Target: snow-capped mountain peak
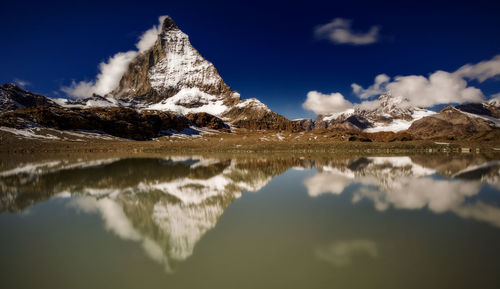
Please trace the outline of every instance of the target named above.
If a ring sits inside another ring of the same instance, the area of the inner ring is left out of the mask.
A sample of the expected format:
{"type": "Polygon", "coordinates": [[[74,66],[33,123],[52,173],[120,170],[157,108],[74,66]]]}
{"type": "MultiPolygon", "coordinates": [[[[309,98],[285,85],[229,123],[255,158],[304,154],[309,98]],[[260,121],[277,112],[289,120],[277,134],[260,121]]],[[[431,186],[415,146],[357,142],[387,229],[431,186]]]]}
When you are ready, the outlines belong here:
{"type": "Polygon", "coordinates": [[[220,76],[213,64],[202,57],[198,51],[191,45],[188,35],[181,31],[176,25],[171,18],[167,18],[164,22],[162,31],[158,40],[160,42],[165,54],[164,58],[150,68],[148,72],[148,78],[152,89],[159,93],[167,93],[171,90],[178,90],[195,87],[207,93],[218,95],[228,92],[229,89],[220,76]]]}
{"type": "Polygon", "coordinates": [[[122,78],[118,88],[110,94],[116,98],[135,98],[140,97],[149,103],[156,103],[175,95],[184,89],[196,88],[202,92],[222,98],[229,97],[232,91],[223,81],[214,65],[203,57],[190,43],[188,35],[181,31],[171,17],[166,17],[163,21],[161,30],[154,45],[148,50],[138,55],[131,63],[122,78]]]}
{"type": "Polygon", "coordinates": [[[435,112],[426,109],[413,106],[407,98],[388,94],[384,94],[375,100],[357,105],[353,108],[340,113],[336,113],[318,117],[316,127],[329,128],[343,128],[363,130],[369,132],[389,131],[396,132],[408,129],[413,122],[426,116],[435,114],[435,112]]]}

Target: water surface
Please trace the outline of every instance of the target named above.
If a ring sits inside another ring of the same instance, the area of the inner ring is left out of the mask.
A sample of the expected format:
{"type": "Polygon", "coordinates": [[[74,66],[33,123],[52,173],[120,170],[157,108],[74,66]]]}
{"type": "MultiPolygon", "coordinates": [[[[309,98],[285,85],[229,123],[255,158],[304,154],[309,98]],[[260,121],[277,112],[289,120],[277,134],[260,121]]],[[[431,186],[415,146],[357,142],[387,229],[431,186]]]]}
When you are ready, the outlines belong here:
{"type": "Polygon", "coordinates": [[[33,163],[22,163],[0,172],[0,276],[3,288],[500,288],[500,161],[478,155],[460,156],[439,155],[435,156],[284,158],[245,158],[182,156],[155,158],[106,158],[89,161],[57,160],[33,163]]]}

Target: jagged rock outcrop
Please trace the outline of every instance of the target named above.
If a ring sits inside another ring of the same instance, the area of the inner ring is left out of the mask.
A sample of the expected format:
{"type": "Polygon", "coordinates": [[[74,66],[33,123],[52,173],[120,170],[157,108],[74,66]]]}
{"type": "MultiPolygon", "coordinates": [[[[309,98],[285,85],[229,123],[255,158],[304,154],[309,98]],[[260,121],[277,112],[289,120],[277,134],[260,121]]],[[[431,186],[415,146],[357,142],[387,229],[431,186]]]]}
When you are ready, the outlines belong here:
{"type": "Polygon", "coordinates": [[[317,129],[342,130],[349,130],[360,131],[369,128],[373,126],[368,120],[361,116],[357,115],[342,114],[338,117],[334,119],[329,119],[325,120],[322,116],[317,117],[317,122],[315,122],[314,128],[317,129]]]}
{"type": "Polygon", "coordinates": [[[224,123],[220,118],[214,116],[207,113],[202,112],[200,113],[191,113],[186,115],[186,118],[192,122],[194,124],[199,127],[204,127],[212,129],[230,131],[229,126],[224,123]]]}
{"type": "Polygon", "coordinates": [[[137,140],[145,140],[157,137],[166,134],[170,134],[173,130],[177,131],[181,131],[193,125],[199,127],[205,127],[220,130],[227,131],[226,125],[218,118],[205,113],[195,113],[189,115],[189,119],[181,115],[177,115],[172,113],[159,111],[147,111],[139,112],[133,108],[110,107],[97,107],[84,109],[78,108],[48,107],[35,107],[31,108],[22,108],[4,113],[0,118],[0,126],[5,126],[17,128],[23,128],[37,125],[62,130],[79,130],[98,131],[119,137],[137,140]]]}
{"type": "Polygon", "coordinates": [[[239,128],[243,128],[251,130],[276,130],[297,131],[301,130],[300,126],[296,124],[284,117],[278,114],[273,112],[266,106],[256,99],[247,99],[249,100],[242,101],[238,104],[234,106],[224,113],[224,117],[230,119],[232,125],[239,128]]]}
{"type": "Polygon", "coordinates": [[[73,99],[57,98],[52,100],[61,106],[68,107],[90,108],[91,107],[108,107],[117,105],[121,106],[115,99],[106,98],[96,94],[94,94],[90,97],[79,99],[73,99]]]}
{"type": "Polygon", "coordinates": [[[457,105],[456,108],[464,112],[472,113],[473,114],[487,116],[496,118],[500,118],[500,104],[493,100],[492,101],[480,103],[468,103],[460,105],[457,105]]]}
{"type": "Polygon", "coordinates": [[[19,87],[14,84],[4,84],[0,86],[0,110],[11,110],[24,107],[49,106],[58,106],[55,102],[46,97],[42,95],[33,93],[23,89],[19,87]]]}
{"type": "Polygon", "coordinates": [[[314,122],[313,120],[308,118],[303,118],[305,119],[300,119],[292,120],[292,123],[300,128],[305,131],[309,131],[313,129],[314,127],[314,122]]]}

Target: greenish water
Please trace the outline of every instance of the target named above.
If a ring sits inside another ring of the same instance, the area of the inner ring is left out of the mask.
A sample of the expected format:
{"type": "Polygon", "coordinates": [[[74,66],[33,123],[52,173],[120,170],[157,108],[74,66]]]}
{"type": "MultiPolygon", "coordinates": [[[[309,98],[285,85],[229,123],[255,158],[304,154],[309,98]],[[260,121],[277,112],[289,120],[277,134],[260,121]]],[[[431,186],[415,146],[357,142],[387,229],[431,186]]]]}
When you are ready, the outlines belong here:
{"type": "Polygon", "coordinates": [[[478,156],[386,157],[319,158],[253,158],[241,159],[184,157],[83,160],[71,162],[61,160],[39,163],[25,163],[0,173],[0,288],[500,288],[500,162],[478,156]]]}

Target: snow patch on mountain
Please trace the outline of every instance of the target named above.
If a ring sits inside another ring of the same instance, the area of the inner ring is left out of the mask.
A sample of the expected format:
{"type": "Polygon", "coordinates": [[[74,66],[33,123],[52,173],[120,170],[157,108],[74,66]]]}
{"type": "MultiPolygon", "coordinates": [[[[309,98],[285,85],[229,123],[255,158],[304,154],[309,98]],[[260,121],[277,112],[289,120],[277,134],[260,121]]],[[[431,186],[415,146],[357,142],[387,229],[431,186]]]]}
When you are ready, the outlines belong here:
{"type": "Polygon", "coordinates": [[[51,99],[56,103],[61,106],[70,108],[75,107],[81,108],[100,107],[107,107],[122,106],[118,100],[112,98],[106,97],[108,98],[100,97],[92,97],[82,100],[76,100],[61,98],[57,98],[51,99]]]}
{"type": "Polygon", "coordinates": [[[328,115],[323,117],[323,121],[329,121],[334,120],[341,116],[345,116],[346,118],[354,114],[355,110],[352,108],[353,109],[348,109],[342,112],[334,113],[328,115]]]}
{"type": "Polygon", "coordinates": [[[414,121],[421,119],[421,118],[436,114],[436,112],[422,108],[411,106],[408,99],[401,97],[396,97],[388,94],[384,94],[377,99],[361,103],[350,109],[344,111],[323,116],[319,120],[330,124],[335,123],[350,122],[354,125],[367,132],[378,132],[387,131],[396,132],[408,129],[414,121]],[[356,122],[366,123],[366,127],[361,127],[356,122]],[[356,117],[352,120],[348,119],[351,117],[356,117]]]}
{"type": "Polygon", "coordinates": [[[36,133],[40,131],[40,130],[41,129],[37,128],[19,129],[8,127],[2,126],[0,129],[2,131],[8,132],[22,137],[24,138],[33,139],[50,139],[54,140],[59,139],[58,137],[53,135],[47,134],[44,135],[36,133]]]}
{"type": "Polygon", "coordinates": [[[175,95],[160,102],[144,108],[150,110],[158,110],[169,111],[185,115],[185,114],[192,113],[205,112],[217,116],[219,116],[228,109],[228,106],[224,105],[223,101],[217,97],[203,92],[195,87],[192,88],[184,88],[175,95]]]}
{"type": "Polygon", "coordinates": [[[384,131],[397,132],[406,130],[410,127],[412,123],[424,117],[430,116],[436,114],[436,112],[424,109],[415,109],[412,115],[412,120],[408,121],[403,119],[393,119],[389,124],[381,123],[374,123],[372,128],[365,129],[366,132],[380,132],[384,131]]]}
{"type": "MultiPolygon", "coordinates": [[[[500,127],[500,119],[496,118],[492,116],[481,114],[479,114],[467,112],[458,108],[453,107],[453,109],[468,116],[469,117],[474,118],[478,118],[491,122],[496,127],[500,127]]],[[[491,105],[492,105],[490,101],[488,104],[491,105]]]]}
{"type": "Polygon", "coordinates": [[[267,112],[271,112],[271,110],[264,104],[257,99],[255,98],[251,98],[246,100],[245,100],[236,105],[236,107],[241,108],[250,107],[267,111],[267,112]]]}
{"type": "Polygon", "coordinates": [[[188,36],[179,29],[172,29],[165,32],[162,36],[167,43],[165,48],[166,56],[159,62],[149,70],[148,77],[152,88],[158,91],[162,91],[171,88],[181,88],[191,87],[195,85],[202,86],[217,86],[222,80],[218,74],[213,64],[202,57],[194,47],[190,44],[188,36]]]}

